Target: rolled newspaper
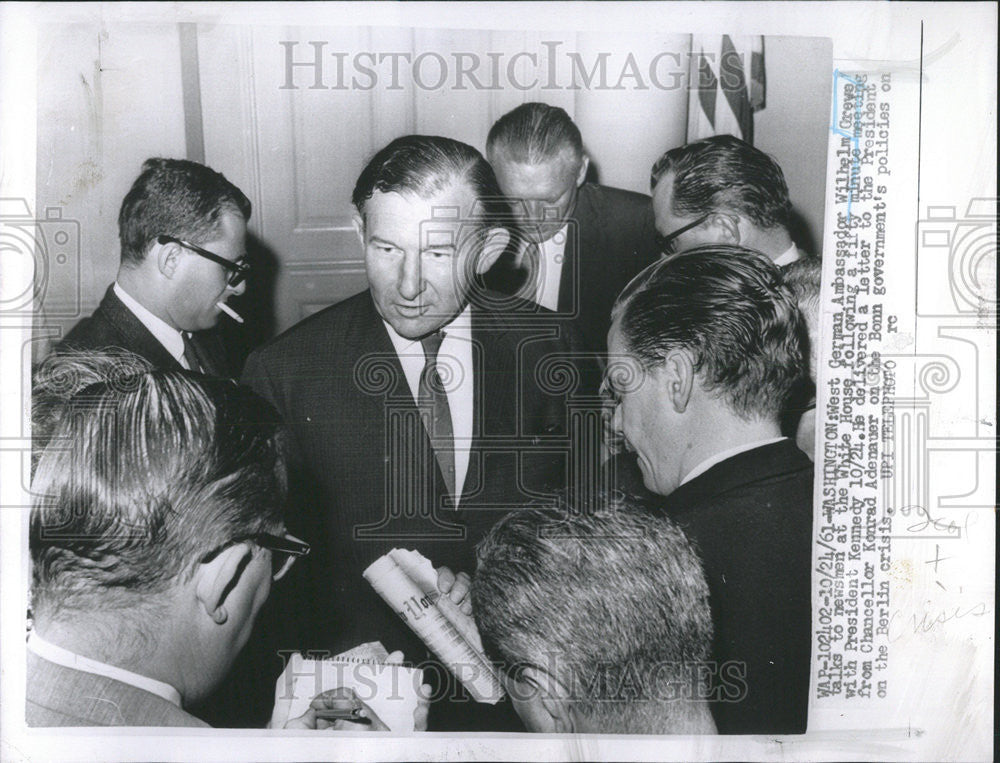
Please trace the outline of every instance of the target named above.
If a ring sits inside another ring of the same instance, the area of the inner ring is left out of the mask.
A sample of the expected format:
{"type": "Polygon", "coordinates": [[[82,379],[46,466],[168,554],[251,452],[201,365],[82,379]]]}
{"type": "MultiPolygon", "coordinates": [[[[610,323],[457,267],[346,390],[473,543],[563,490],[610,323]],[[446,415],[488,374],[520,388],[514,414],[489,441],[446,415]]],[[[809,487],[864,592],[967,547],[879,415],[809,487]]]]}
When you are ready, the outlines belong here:
{"type": "Polygon", "coordinates": [[[439,594],[436,583],[436,573],[430,561],[415,551],[394,549],[370,565],[362,574],[373,588],[404,620],[429,648],[451,671],[476,701],[494,704],[504,696],[504,690],[494,668],[483,652],[481,643],[474,621],[447,598],[439,594]]]}

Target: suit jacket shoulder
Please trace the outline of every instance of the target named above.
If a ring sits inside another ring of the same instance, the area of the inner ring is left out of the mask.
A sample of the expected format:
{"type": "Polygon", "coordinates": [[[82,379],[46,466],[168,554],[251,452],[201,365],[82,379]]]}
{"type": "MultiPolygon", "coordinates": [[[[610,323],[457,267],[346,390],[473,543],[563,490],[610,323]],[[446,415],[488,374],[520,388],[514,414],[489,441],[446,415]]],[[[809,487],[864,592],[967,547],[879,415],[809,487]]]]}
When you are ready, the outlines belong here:
{"type": "Polygon", "coordinates": [[[720,733],[802,733],[806,730],[811,640],[812,461],[787,439],[728,458],[674,491],[663,503],[664,511],[679,522],[700,553],[709,587],[715,638],[715,658],[720,664],[732,661],[744,667],[745,691],[739,701],[717,702],[712,708],[720,733]]]}
{"type": "Polygon", "coordinates": [[[91,316],[80,321],[55,348],[54,352],[75,351],[94,351],[119,348],[136,354],[150,362],[154,367],[175,370],[182,368],[178,362],[116,295],[111,284],[97,308],[91,316]]]}
{"type": "Polygon", "coordinates": [[[68,668],[52,663],[29,651],[27,664],[26,721],[29,727],[92,726],[208,727],[206,723],[157,695],[110,678],[68,668]]]}
{"type": "MultiPolygon", "coordinates": [[[[169,370],[180,370],[182,366],[118,297],[112,284],[107,290],[99,306],[90,317],[82,319],[54,349],[55,354],[70,351],[93,351],[120,349],[133,353],[145,359],[155,368],[169,370]]],[[[192,342],[199,361],[206,373],[222,376],[231,376],[230,363],[226,357],[222,340],[214,330],[206,330],[192,333],[192,342]]]]}
{"type": "Polygon", "coordinates": [[[646,214],[651,205],[651,197],[642,193],[591,183],[586,183],[580,188],[578,202],[583,209],[597,211],[607,210],[614,214],[632,214],[640,218],[646,214]]]}
{"type": "Polygon", "coordinates": [[[615,299],[627,283],[640,271],[658,258],[655,229],[651,200],[648,196],[629,191],[586,183],[581,189],[574,215],[576,231],[570,231],[570,238],[578,241],[575,267],[572,258],[568,269],[565,264],[560,289],[560,311],[575,314],[579,328],[588,346],[596,351],[604,351],[606,335],[610,324],[610,312],[615,299]]]}

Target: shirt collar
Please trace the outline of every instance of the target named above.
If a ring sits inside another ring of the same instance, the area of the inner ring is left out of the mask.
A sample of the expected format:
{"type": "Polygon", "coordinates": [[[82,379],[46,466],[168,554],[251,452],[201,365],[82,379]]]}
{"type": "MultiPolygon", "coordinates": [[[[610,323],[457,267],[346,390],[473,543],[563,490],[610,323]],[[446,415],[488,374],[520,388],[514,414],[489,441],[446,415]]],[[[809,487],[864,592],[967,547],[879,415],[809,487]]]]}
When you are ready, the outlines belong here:
{"type": "Polygon", "coordinates": [[[540,245],[543,252],[552,256],[563,253],[565,249],[566,244],[569,233],[569,226],[568,221],[563,227],[540,245]],[[558,240],[560,243],[554,243],[558,240]]]}
{"type": "Polygon", "coordinates": [[[122,668],[85,657],[45,640],[33,630],[28,637],[27,648],[38,656],[52,663],[68,668],[104,677],[124,683],[159,696],[181,708],[181,695],[175,687],[155,679],[132,672],[122,668]]]}
{"type": "Polygon", "coordinates": [[[743,444],[717,453],[701,462],[692,469],[687,474],[681,482],[679,486],[688,482],[707,471],[715,465],[735,455],[773,443],[778,442],[786,438],[780,436],[763,440],[743,444]]]}
{"type": "Polygon", "coordinates": [[[151,312],[130,295],[116,282],[114,286],[114,292],[123,303],[153,335],[175,359],[183,365],[184,343],[181,333],[151,312]]]}
{"type": "MultiPolygon", "coordinates": [[[[453,319],[449,324],[440,328],[439,331],[444,331],[447,338],[471,341],[471,306],[467,305],[460,314],[453,319]]],[[[416,353],[415,345],[419,346],[421,352],[423,351],[419,340],[414,340],[403,337],[397,333],[391,325],[383,319],[383,322],[397,355],[416,353]]]]}
{"type": "Polygon", "coordinates": [[[779,267],[785,266],[802,258],[801,254],[793,242],[790,247],[778,257],[774,260],[774,264],[779,267]]]}

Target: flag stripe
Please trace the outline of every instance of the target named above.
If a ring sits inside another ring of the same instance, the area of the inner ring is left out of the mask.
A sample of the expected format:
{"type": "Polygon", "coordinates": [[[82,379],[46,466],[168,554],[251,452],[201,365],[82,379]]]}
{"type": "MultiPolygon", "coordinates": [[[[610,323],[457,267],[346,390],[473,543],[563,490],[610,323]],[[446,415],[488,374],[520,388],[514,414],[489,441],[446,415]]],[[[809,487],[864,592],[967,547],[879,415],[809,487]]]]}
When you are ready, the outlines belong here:
{"type": "Polygon", "coordinates": [[[699,55],[699,71],[698,94],[699,103],[710,124],[714,127],[715,121],[715,108],[716,94],[718,83],[710,64],[704,54],[703,50],[699,55]]]}
{"type": "Polygon", "coordinates": [[[733,134],[752,144],[754,137],[754,112],[764,107],[765,97],[765,74],[763,52],[763,36],[701,36],[695,35],[692,39],[691,83],[689,89],[688,142],[719,134],[733,134]]]}
{"type": "Polygon", "coordinates": [[[724,35],[722,39],[722,53],[720,65],[720,80],[721,88],[739,126],[742,138],[748,143],[752,143],[753,137],[752,115],[743,71],[742,60],[728,35],[724,35]]]}

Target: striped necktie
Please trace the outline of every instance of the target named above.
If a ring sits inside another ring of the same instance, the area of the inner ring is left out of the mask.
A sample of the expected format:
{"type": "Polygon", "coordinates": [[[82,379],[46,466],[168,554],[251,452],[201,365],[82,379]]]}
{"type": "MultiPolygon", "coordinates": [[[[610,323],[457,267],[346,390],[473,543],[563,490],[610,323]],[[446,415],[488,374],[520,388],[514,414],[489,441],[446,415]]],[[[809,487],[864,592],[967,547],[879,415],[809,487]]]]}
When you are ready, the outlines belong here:
{"type": "Polygon", "coordinates": [[[445,332],[437,332],[421,340],[425,358],[425,364],[420,376],[418,402],[418,407],[447,487],[450,496],[455,497],[456,484],[454,441],[453,428],[450,409],[445,390],[438,368],[437,358],[445,332]]]}

